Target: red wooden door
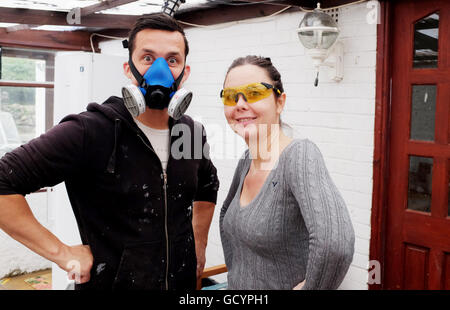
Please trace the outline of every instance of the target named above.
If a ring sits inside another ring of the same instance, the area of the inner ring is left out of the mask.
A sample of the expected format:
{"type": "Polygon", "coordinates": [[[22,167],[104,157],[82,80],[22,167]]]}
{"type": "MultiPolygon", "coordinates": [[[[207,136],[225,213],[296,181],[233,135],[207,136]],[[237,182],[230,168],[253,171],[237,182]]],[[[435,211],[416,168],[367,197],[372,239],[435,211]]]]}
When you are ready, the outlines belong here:
{"type": "Polygon", "coordinates": [[[450,289],[450,200],[449,196],[450,142],[450,0],[406,0],[393,2],[392,63],[392,91],[389,154],[389,180],[386,228],[384,283],[383,287],[387,289],[450,289]]]}

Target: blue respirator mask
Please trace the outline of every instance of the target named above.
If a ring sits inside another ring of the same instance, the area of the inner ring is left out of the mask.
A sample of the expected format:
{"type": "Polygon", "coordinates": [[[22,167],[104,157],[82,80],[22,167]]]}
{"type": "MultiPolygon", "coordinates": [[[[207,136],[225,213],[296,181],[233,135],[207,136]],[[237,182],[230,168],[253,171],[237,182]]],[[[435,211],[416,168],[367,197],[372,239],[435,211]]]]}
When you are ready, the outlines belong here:
{"type": "Polygon", "coordinates": [[[128,62],[132,73],[139,85],[138,87],[132,84],[122,87],[122,94],[125,105],[130,113],[135,117],[145,112],[145,108],[156,109],[162,110],[168,107],[168,115],[175,119],[179,119],[186,111],[192,99],[192,92],[188,91],[184,88],[178,89],[181,81],[184,75],[184,67],[179,77],[175,80],[169,67],[165,59],[161,57],[156,59],[143,76],[138,72],[131,59],[128,62]]]}

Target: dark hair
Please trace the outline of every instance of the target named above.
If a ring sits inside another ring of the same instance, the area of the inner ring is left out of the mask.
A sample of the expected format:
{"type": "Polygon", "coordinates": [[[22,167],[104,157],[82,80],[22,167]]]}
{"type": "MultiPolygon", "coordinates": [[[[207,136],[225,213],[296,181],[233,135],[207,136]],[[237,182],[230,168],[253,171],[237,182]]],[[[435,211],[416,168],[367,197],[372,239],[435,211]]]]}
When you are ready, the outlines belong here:
{"type": "MultiPolygon", "coordinates": [[[[268,74],[270,78],[273,82],[273,86],[279,89],[282,94],[284,91],[281,79],[281,75],[272,63],[270,58],[266,57],[251,55],[247,56],[238,58],[234,60],[228,69],[226,76],[233,68],[248,64],[257,66],[265,70],[268,74]]],[[[276,97],[279,97],[281,94],[274,92],[276,97]]]]}
{"type": "Polygon", "coordinates": [[[176,31],[181,33],[183,37],[185,45],[185,60],[189,52],[189,46],[184,31],[182,27],[175,19],[168,15],[164,13],[155,13],[151,14],[145,15],[137,19],[131,31],[130,29],[128,43],[129,55],[130,59],[135,47],[135,38],[138,32],[145,29],[151,29],[172,31],[172,32],[176,31]]]}
{"type": "MultiPolygon", "coordinates": [[[[283,85],[281,80],[281,76],[277,69],[273,65],[270,58],[266,57],[251,55],[246,56],[238,58],[234,60],[228,69],[226,76],[232,69],[240,66],[249,64],[257,66],[265,70],[273,82],[273,86],[279,89],[281,93],[274,92],[277,99],[284,91],[283,85]]],[[[288,136],[293,137],[293,128],[289,125],[282,121],[281,116],[279,118],[279,125],[281,128],[288,136]]]]}

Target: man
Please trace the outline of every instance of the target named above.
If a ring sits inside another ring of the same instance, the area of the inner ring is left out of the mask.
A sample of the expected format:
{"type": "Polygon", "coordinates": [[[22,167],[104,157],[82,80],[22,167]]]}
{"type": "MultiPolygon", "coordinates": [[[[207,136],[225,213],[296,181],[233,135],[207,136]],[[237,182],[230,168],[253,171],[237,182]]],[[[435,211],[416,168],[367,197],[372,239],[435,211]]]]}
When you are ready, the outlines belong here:
{"type": "MultiPolygon", "coordinates": [[[[168,115],[167,109],[152,109],[152,102],[146,102],[145,112],[134,118],[126,108],[122,98],[111,97],[102,104],[89,104],[86,111],[77,115],[69,115],[45,134],[5,155],[0,161],[0,228],[33,251],[52,261],[78,279],[77,289],[195,289],[197,278],[204,268],[207,237],[216,201],[219,184],[215,167],[205,153],[199,158],[186,156],[174,158],[169,150],[178,137],[170,135],[171,129],[180,124],[194,132],[196,126],[203,127],[185,115],[176,121],[168,115]],[[35,220],[23,196],[46,186],[52,186],[64,181],[78,225],[83,245],[67,246],[35,220]]],[[[185,64],[188,46],[183,30],[177,22],[169,16],[159,13],[138,19],[129,36],[130,61],[124,64],[124,71],[135,86],[139,85],[129,65],[133,65],[142,77],[157,59],[167,63],[175,81],[182,76],[179,86],[189,77],[190,67],[185,64]]],[[[208,149],[206,138],[201,135],[202,149],[208,149]]]]}

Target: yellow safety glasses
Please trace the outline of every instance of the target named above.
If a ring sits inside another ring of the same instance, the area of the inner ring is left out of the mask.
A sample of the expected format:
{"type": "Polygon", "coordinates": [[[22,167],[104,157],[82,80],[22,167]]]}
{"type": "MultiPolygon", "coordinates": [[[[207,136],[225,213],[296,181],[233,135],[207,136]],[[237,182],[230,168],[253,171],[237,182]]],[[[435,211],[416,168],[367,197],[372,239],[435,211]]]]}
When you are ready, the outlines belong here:
{"type": "Polygon", "coordinates": [[[220,93],[220,97],[221,97],[224,105],[231,106],[235,106],[238,101],[239,94],[243,94],[242,95],[245,101],[249,103],[253,103],[263,99],[269,97],[272,92],[272,88],[276,93],[276,94],[281,95],[281,91],[272,85],[262,82],[258,83],[253,83],[237,87],[223,89],[220,93]]]}

